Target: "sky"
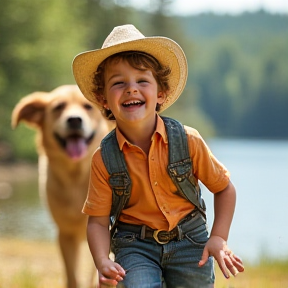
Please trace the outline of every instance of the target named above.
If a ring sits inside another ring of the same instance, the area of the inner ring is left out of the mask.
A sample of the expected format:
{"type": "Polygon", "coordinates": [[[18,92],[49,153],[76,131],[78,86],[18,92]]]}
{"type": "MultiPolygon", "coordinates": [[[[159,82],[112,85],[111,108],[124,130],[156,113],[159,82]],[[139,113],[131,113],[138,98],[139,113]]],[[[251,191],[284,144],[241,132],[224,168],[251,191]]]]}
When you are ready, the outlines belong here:
{"type": "MultiPolygon", "coordinates": [[[[174,11],[173,14],[183,15],[187,15],[191,14],[193,15],[208,12],[213,12],[217,14],[233,14],[231,15],[239,14],[243,12],[253,12],[262,9],[266,10],[268,12],[275,13],[288,14],[288,0],[174,0],[174,4],[171,5],[172,11],[174,11]]],[[[146,8],[153,4],[153,0],[131,0],[136,4],[132,5],[141,8],[146,8]]]]}

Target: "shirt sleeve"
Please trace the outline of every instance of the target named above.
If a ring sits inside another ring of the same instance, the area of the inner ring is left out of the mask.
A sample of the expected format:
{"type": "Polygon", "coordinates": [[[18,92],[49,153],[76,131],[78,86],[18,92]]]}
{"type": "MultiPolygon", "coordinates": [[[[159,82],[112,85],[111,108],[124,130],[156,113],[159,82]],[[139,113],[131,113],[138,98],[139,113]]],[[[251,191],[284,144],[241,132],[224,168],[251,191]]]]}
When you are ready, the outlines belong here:
{"type": "Polygon", "coordinates": [[[87,197],[82,210],[83,213],[92,216],[109,216],[111,208],[112,202],[112,191],[108,183],[108,179],[109,175],[103,162],[101,154],[101,148],[98,148],[95,152],[92,158],[91,165],[90,173],[90,177],[87,197]]]}
{"type": "Polygon", "coordinates": [[[209,190],[214,193],[220,192],[228,186],[230,179],[230,174],[226,167],[213,155],[210,149],[201,136],[198,131],[193,128],[185,126],[185,128],[188,138],[188,142],[190,155],[193,162],[193,172],[194,176],[204,184],[207,188],[209,190]]]}

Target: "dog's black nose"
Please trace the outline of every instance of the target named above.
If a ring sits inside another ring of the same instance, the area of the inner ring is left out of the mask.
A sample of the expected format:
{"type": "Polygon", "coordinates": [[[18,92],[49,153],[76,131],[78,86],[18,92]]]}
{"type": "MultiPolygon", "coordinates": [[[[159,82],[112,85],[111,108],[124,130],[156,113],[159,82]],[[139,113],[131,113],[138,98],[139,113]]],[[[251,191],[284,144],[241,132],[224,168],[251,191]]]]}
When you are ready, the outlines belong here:
{"type": "Polygon", "coordinates": [[[82,119],[79,117],[71,117],[67,119],[67,121],[69,128],[74,129],[78,129],[82,128],[82,119]]]}

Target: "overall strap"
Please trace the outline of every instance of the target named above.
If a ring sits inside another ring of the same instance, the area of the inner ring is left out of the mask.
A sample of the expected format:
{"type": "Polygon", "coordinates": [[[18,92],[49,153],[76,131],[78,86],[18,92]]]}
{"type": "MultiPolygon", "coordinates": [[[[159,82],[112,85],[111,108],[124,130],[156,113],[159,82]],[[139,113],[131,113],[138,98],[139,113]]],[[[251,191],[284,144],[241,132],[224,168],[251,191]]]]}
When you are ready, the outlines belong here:
{"type": "Polygon", "coordinates": [[[113,235],[116,223],[119,217],[122,210],[125,206],[129,200],[131,191],[131,180],[127,170],[127,168],[123,153],[120,149],[118,143],[116,136],[116,131],[114,128],[101,142],[101,153],[104,164],[110,176],[109,183],[112,189],[112,205],[110,215],[111,235],[113,235]]]}
{"type": "Polygon", "coordinates": [[[188,200],[197,207],[200,212],[205,216],[206,208],[204,200],[201,197],[201,191],[200,187],[195,179],[193,175],[193,166],[189,151],[187,137],[183,126],[181,123],[174,119],[162,116],[166,129],[168,138],[169,152],[169,157],[168,172],[171,178],[178,189],[178,191],[182,196],[188,200]]]}

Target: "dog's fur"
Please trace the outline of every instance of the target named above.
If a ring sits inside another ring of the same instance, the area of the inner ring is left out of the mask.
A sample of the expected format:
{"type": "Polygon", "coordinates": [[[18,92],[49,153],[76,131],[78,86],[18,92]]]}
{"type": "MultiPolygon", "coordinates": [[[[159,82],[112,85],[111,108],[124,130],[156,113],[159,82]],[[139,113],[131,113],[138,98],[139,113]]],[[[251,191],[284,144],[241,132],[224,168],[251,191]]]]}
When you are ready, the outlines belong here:
{"type": "Polygon", "coordinates": [[[59,243],[67,274],[67,287],[72,288],[78,287],[78,280],[76,274],[80,244],[86,237],[87,217],[82,214],[81,210],[87,194],[91,156],[99,145],[101,140],[113,127],[110,121],[105,120],[98,109],[85,99],[76,85],[63,85],[50,92],[35,92],[23,98],[15,107],[12,114],[12,127],[16,127],[22,120],[29,126],[36,128],[38,132],[37,143],[39,158],[39,179],[40,193],[44,192],[52,216],[58,229],[59,243]]]}

